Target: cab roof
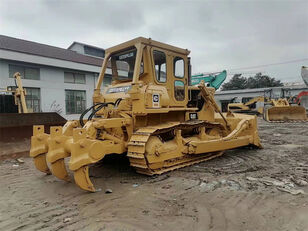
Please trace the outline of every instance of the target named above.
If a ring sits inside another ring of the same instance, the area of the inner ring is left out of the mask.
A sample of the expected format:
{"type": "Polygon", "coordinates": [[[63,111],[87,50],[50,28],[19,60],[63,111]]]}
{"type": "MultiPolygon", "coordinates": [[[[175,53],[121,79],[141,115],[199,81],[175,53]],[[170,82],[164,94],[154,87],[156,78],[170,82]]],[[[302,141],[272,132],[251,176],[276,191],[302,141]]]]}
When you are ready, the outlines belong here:
{"type": "Polygon", "coordinates": [[[134,39],[128,41],[112,47],[105,50],[107,54],[108,53],[114,53],[114,52],[123,50],[127,48],[132,47],[139,43],[143,43],[142,44],[154,47],[157,47],[162,49],[167,50],[185,55],[189,55],[190,53],[191,52],[187,49],[180,48],[153,40],[150,38],[138,37],[134,39]]]}

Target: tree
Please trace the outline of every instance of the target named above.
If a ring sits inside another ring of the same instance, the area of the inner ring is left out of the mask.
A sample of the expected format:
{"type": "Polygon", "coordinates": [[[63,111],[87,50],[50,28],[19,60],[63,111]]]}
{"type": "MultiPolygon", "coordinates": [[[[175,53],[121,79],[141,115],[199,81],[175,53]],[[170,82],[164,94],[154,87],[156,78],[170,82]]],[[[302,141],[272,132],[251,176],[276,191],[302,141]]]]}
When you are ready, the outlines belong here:
{"type": "Polygon", "coordinates": [[[275,80],[275,78],[272,78],[267,75],[262,75],[262,73],[258,73],[253,77],[249,77],[247,81],[247,88],[259,88],[272,87],[276,87],[283,86],[283,85],[280,80],[275,80]]]}
{"type": "Polygon", "coordinates": [[[229,82],[223,84],[222,87],[222,91],[227,90],[232,90],[245,89],[247,85],[247,78],[241,76],[241,74],[235,74],[231,79],[229,82]]]}
{"type": "Polygon", "coordinates": [[[229,90],[248,89],[257,88],[276,87],[283,86],[283,84],[280,80],[276,80],[275,78],[270,77],[267,75],[262,75],[262,73],[257,73],[255,76],[247,78],[245,77],[241,77],[241,74],[236,74],[232,77],[230,81],[222,85],[222,91],[229,90]]]}

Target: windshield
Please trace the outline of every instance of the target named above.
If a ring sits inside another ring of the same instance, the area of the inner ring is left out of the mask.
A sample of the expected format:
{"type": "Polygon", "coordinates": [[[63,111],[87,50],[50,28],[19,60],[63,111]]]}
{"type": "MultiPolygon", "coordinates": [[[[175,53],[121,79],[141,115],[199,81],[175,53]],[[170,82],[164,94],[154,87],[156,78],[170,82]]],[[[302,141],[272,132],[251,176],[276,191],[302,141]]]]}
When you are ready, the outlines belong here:
{"type": "Polygon", "coordinates": [[[133,78],[133,74],[135,65],[137,49],[135,48],[122,52],[121,52],[111,55],[110,59],[112,72],[112,79],[115,80],[125,81],[134,79],[133,78]]]}

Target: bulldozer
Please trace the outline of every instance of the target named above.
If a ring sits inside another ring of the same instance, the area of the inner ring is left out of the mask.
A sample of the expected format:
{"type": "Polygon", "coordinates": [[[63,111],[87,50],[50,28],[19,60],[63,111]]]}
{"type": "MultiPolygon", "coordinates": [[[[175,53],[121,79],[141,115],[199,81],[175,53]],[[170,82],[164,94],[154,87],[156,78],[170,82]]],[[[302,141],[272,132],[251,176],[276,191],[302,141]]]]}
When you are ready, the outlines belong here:
{"type": "Polygon", "coordinates": [[[62,125],[66,124],[66,120],[56,112],[34,112],[29,108],[27,107],[26,98],[27,93],[22,84],[22,77],[18,71],[13,76],[15,82],[15,86],[8,86],[1,91],[0,98],[0,156],[3,157],[21,156],[29,152],[29,138],[32,134],[33,130],[33,126],[37,123],[45,125],[46,131],[49,131],[50,126],[62,125]]]}
{"type": "Polygon", "coordinates": [[[89,175],[89,168],[102,160],[105,156],[113,154],[126,154],[132,167],[139,173],[147,175],[156,175],[212,159],[222,155],[227,150],[247,146],[262,148],[258,133],[256,116],[232,113],[222,113],[214,99],[215,88],[206,87],[203,81],[196,86],[189,86],[191,71],[189,50],[180,48],[149,39],[140,37],[107,49],[100,74],[93,95],[93,105],[81,114],[79,121],[69,121],[63,126],[52,126],[49,134],[44,131],[44,126],[38,125],[33,127],[30,155],[33,159],[37,169],[46,174],[51,174],[65,181],[71,181],[66,166],[65,158],[69,158],[68,165],[69,170],[73,172],[75,182],[81,189],[92,192],[96,191],[89,175]],[[107,66],[112,70],[112,84],[101,89],[107,66]]]}
{"type": "Polygon", "coordinates": [[[273,89],[269,89],[269,90],[264,91],[264,94],[269,96],[266,101],[265,99],[264,108],[264,112],[263,116],[264,120],[268,121],[269,122],[306,122],[307,120],[306,110],[304,107],[297,105],[290,105],[289,101],[288,100],[284,89],[278,89],[278,93],[277,95],[277,90],[273,89]]]}
{"type": "Polygon", "coordinates": [[[255,109],[257,101],[258,102],[264,102],[264,96],[259,96],[252,99],[245,103],[229,103],[228,106],[228,111],[230,111],[236,113],[254,114],[258,115],[263,114],[263,107],[259,107],[258,109],[255,109]]]}

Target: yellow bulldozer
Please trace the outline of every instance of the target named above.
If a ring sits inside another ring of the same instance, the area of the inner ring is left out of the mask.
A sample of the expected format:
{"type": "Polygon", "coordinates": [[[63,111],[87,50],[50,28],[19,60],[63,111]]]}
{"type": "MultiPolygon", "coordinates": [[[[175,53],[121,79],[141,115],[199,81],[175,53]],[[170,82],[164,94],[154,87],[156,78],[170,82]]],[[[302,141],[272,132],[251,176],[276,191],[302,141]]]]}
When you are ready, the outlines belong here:
{"type": "Polygon", "coordinates": [[[256,109],[256,103],[259,102],[264,102],[264,96],[259,96],[249,100],[248,102],[244,103],[229,103],[228,106],[228,111],[236,113],[254,114],[259,115],[259,114],[263,114],[263,107],[260,107],[256,109]]]}
{"type": "Polygon", "coordinates": [[[155,175],[208,160],[222,155],[225,150],[246,146],[261,147],[257,126],[256,116],[233,113],[222,113],[214,100],[214,88],[206,87],[203,82],[196,86],[190,86],[191,67],[189,55],[190,51],[145,38],[140,37],[105,50],[106,54],[93,96],[93,106],[87,109],[80,117],[80,121],[68,121],[63,127],[55,126],[50,128],[50,134],[44,133],[44,126],[40,125],[34,126],[30,154],[37,169],[47,174],[52,174],[65,181],[70,181],[64,158],[69,158],[68,167],[73,173],[75,182],[80,188],[88,191],[95,192],[95,188],[89,177],[89,167],[103,159],[106,155],[126,153],[131,166],[135,168],[138,173],[149,175],[155,175]],[[101,89],[107,67],[112,69],[112,84],[101,89]]]}
{"type": "Polygon", "coordinates": [[[264,120],[268,121],[269,122],[306,122],[307,120],[306,109],[303,107],[296,104],[297,105],[291,105],[287,99],[286,94],[284,89],[278,89],[280,95],[279,96],[276,92],[275,94],[275,89],[272,89],[265,91],[265,95],[268,95],[267,100],[265,100],[264,107],[264,112],[263,116],[264,120]]]}

